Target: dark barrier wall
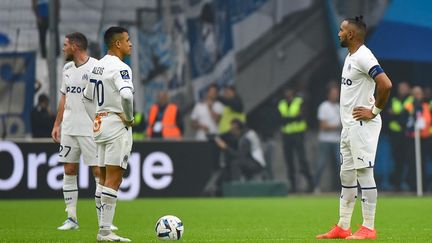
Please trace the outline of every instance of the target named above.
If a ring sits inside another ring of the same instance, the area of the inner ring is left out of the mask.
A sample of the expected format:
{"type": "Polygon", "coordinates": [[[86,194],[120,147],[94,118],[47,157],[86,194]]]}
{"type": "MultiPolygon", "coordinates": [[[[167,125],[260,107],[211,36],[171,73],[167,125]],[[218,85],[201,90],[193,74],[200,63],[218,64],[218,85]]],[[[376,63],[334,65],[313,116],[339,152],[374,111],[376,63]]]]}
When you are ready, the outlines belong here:
{"type": "MultiPolygon", "coordinates": [[[[212,144],[205,142],[186,141],[172,142],[155,141],[157,142],[135,142],[131,156],[129,160],[129,165],[124,177],[119,194],[120,199],[133,199],[139,197],[201,196],[204,187],[217,160],[217,148],[212,144]]],[[[9,198],[55,198],[62,197],[62,187],[63,169],[62,165],[57,163],[58,157],[58,145],[53,143],[35,143],[0,141],[0,199],[9,198]]],[[[93,197],[95,185],[93,177],[88,167],[81,162],[78,181],[79,197],[93,197]]]]}

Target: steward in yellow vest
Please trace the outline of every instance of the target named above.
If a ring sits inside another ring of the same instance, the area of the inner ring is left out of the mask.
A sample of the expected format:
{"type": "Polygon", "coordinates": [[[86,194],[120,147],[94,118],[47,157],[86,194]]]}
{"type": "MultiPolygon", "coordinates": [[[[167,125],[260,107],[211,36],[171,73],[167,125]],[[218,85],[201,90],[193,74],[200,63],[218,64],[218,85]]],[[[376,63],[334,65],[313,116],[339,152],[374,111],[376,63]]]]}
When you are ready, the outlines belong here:
{"type": "Polygon", "coordinates": [[[413,97],[409,95],[411,92],[411,88],[408,82],[400,82],[398,85],[397,95],[391,98],[386,114],[388,118],[383,120],[388,121],[387,125],[388,130],[389,140],[393,156],[394,164],[394,169],[390,176],[390,181],[396,191],[400,190],[403,179],[405,173],[407,161],[408,156],[407,151],[408,144],[407,139],[405,132],[407,123],[407,117],[405,109],[406,105],[413,102],[413,97]]]}
{"type": "Polygon", "coordinates": [[[132,136],[134,141],[137,141],[144,140],[145,136],[145,132],[146,124],[145,118],[142,112],[135,112],[134,115],[134,123],[132,131],[132,136]]]}
{"type": "Polygon", "coordinates": [[[282,134],[284,154],[287,166],[289,178],[291,185],[291,191],[296,193],[297,187],[296,174],[299,172],[304,176],[308,183],[308,187],[307,191],[313,191],[313,184],[311,175],[309,169],[309,165],[306,156],[304,142],[304,134],[307,128],[306,122],[304,118],[302,110],[304,105],[304,101],[302,97],[296,96],[294,89],[287,87],[284,90],[284,99],[281,100],[278,105],[282,126],[281,130],[282,134]],[[296,154],[298,158],[298,166],[294,162],[294,154],[296,154]],[[299,171],[297,172],[296,167],[299,167],[299,171]]]}
{"type": "Polygon", "coordinates": [[[296,133],[305,132],[307,126],[306,122],[303,117],[301,111],[303,102],[303,98],[299,97],[294,97],[291,102],[290,102],[285,99],[281,100],[278,105],[278,109],[282,118],[284,124],[281,130],[283,134],[292,134],[296,133]]]}
{"type": "Polygon", "coordinates": [[[241,99],[238,95],[234,86],[231,85],[224,87],[222,96],[217,99],[224,105],[224,109],[222,113],[221,118],[219,122],[219,133],[222,134],[230,131],[231,124],[231,120],[237,119],[242,122],[246,122],[246,116],[243,110],[243,104],[241,99]]]}
{"type": "Polygon", "coordinates": [[[411,96],[405,96],[401,97],[397,96],[399,97],[393,97],[391,100],[390,108],[389,113],[389,128],[390,132],[401,133],[403,132],[406,120],[405,122],[403,119],[403,115],[402,113],[406,105],[413,102],[413,97],[411,96]]]}

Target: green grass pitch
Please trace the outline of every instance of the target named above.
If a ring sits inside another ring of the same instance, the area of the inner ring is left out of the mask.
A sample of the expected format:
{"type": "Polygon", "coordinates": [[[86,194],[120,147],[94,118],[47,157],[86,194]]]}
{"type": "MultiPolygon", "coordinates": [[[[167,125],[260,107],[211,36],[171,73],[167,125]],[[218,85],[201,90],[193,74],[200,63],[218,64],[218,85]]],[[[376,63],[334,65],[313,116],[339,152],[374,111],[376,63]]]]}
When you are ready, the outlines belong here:
{"type": "MultiPolygon", "coordinates": [[[[118,234],[129,238],[134,242],[161,242],[155,237],[154,227],[157,219],[161,216],[171,214],[178,216],[183,222],[185,226],[185,233],[180,242],[224,242],[228,243],[237,242],[314,242],[317,234],[324,232],[337,222],[338,212],[338,196],[335,192],[335,197],[325,197],[309,196],[274,198],[227,198],[215,199],[199,198],[177,199],[143,199],[118,202],[114,223],[119,227],[118,234]]],[[[63,200],[0,200],[0,242],[96,242],[96,214],[93,200],[81,199],[78,203],[78,219],[81,227],[75,231],[61,232],[56,229],[66,217],[63,200]]],[[[378,237],[377,241],[394,242],[432,242],[432,198],[398,197],[380,197],[378,203],[376,222],[378,237]]],[[[355,230],[361,221],[360,201],[358,199],[352,221],[352,226],[355,230]]]]}

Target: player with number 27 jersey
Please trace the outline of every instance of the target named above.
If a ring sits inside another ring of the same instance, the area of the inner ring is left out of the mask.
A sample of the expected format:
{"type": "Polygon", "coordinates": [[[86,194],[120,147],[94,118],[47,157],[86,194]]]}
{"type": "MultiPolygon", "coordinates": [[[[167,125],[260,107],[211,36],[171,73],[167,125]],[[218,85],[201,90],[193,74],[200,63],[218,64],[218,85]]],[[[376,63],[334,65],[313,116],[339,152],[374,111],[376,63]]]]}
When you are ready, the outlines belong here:
{"type": "Polygon", "coordinates": [[[89,57],[85,63],[78,67],[72,62],[66,63],[63,70],[63,78],[60,91],[65,97],[65,101],[62,124],[62,130],[61,134],[76,136],[91,136],[91,127],[92,121],[88,116],[82,101],[82,94],[89,80],[89,75],[91,72],[93,67],[97,61],[95,58],[89,57]]]}
{"type": "Polygon", "coordinates": [[[121,89],[130,89],[133,93],[132,73],[130,67],[119,59],[117,56],[110,55],[106,55],[94,65],[90,78],[90,82],[88,83],[84,93],[84,97],[91,100],[96,100],[97,104],[96,113],[102,115],[95,118],[93,130],[95,142],[103,142],[119,136],[125,131],[125,125],[118,114],[123,112],[120,93],[121,89]]]}

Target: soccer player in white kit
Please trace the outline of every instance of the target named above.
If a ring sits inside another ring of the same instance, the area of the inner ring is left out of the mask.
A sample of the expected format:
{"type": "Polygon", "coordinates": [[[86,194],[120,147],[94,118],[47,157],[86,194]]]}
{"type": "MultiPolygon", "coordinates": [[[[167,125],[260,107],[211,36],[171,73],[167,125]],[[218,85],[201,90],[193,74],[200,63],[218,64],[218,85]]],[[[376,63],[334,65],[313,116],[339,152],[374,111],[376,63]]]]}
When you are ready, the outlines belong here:
{"type": "Polygon", "coordinates": [[[364,44],[366,32],[366,26],[361,17],[345,19],[340,26],[339,37],[341,46],[347,48],[349,52],[345,60],[342,73],[340,107],[342,126],[340,150],[341,156],[341,171],[340,175],[342,188],[340,199],[340,215],[339,222],[329,232],[317,236],[316,239],[336,239],[341,238],[358,240],[367,239],[376,239],[376,232],[374,224],[377,195],[377,190],[373,173],[376,152],[381,125],[380,111],[384,108],[390,94],[392,83],[385,73],[372,53],[364,44]],[[362,194],[362,206],[363,224],[358,231],[352,234],[350,227],[351,219],[357,195],[357,183],[359,184],[362,194]],[[375,87],[376,93],[374,98],[375,87]]]}
{"type": "Polygon", "coordinates": [[[57,230],[70,230],[79,228],[77,219],[76,208],[78,196],[77,175],[80,157],[82,153],[84,161],[90,167],[95,178],[97,184],[99,180],[99,168],[97,167],[96,148],[92,135],[92,121],[88,116],[82,103],[82,92],[83,92],[94,64],[97,60],[87,55],[87,38],[81,33],[76,32],[66,35],[63,48],[64,55],[67,62],[63,69],[63,78],[60,91],[61,93],[56,119],[52,131],[52,137],[55,142],[60,143],[59,160],[64,165],[63,192],[68,218],[57,230]]]}
{"type": "Polygon", "coordinates": [[[101,174],[99,184],[96,190],[96,196],[100,196],[101,200],[100,210],[99,231],[97,235],[97,241],[111,241],[130,242],[128,238],[121,237],[115,234],[110,230],[115,212],[118,190],[121,183],[124,171],[127,167],[132,145],[132,126],[134,121],[133,112],[133,92],[132,73],[130,67],[123,62],[124,58],[131,53],[131,49],[132,45],[130,41],[128,31],[121,27],[111,27],[104,33],[104,41],[108,48],[108,53],[100,60],[95,65],[83,95],[83,99],[88,115],[94,118],[93,131],[94,138],[97,145],[98,161],[101,174]],[[96,111],[94,111],[94,103],[97,103],[96,107],[96,111]]]}

